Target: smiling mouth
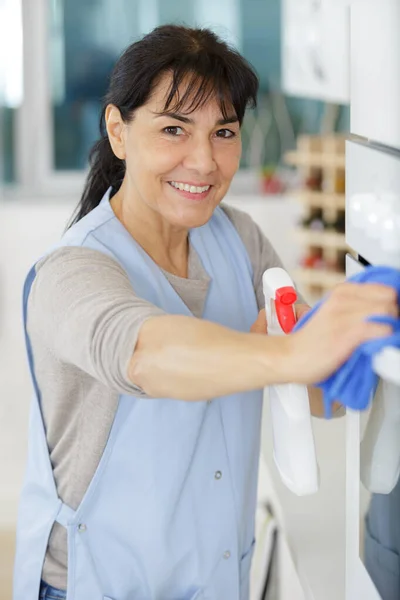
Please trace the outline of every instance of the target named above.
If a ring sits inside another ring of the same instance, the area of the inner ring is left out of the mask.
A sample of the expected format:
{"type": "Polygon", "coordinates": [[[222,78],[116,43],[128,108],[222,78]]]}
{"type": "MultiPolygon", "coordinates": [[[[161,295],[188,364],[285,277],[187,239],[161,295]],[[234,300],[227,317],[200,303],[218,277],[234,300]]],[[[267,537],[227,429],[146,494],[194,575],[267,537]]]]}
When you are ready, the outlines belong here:
{"type": "Polygon", "coordinates": [[[188,193],[194,196],[199,195],[203,195],[211,189],[211,185],[200,186],[196,186],[188,184],[172,181],[167,182],[175,189],[179,191],[188,193]]]}

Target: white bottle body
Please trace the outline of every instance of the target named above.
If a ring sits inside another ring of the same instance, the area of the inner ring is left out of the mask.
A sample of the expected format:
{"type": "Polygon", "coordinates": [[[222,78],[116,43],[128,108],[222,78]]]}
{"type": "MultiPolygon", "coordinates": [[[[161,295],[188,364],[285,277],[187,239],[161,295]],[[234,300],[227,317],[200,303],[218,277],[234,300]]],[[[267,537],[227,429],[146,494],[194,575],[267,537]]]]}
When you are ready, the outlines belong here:
{"type": "MultiPolygon", "coordinates": [[[[306,386],[295,384],[269,385],[270,406],[273,436],[274,458],[276,466],[283,482],[292,492],[300,496],[317,493],[319,485],[319,475],[311,419],[308,391],[306,386]]],[[[284,335],[275,308],[276,291],[283,288],[294,287],[291,279],[284,269],[274,268],[266,271],[263,276],[263,285],[266,307],[266,312],[269,335],[284,335]]]]}

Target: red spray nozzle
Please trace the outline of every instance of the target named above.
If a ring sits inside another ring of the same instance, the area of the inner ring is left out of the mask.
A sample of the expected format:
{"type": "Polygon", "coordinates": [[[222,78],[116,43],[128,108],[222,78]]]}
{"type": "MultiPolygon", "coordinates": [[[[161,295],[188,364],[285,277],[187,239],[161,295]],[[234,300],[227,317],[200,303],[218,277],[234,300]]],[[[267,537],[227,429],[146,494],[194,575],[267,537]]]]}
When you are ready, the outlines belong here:
{"type": "Polygon", "coordinates": [[[297,299],[297,294],[294,288],[290,286],[285,286],[276,290],[275,307],[277,317],[282,330],[287,334],[291,332],[295,325],[296,319],[293,305],[297,299]]]}

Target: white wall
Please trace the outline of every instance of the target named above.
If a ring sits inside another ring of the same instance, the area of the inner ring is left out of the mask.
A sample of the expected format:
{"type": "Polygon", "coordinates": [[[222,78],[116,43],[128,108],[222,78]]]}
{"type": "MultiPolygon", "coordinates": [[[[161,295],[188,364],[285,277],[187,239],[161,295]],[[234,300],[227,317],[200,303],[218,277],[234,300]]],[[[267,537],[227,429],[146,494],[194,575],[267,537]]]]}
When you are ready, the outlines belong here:
{"type": "Polygon", "coordinates": [[[72,210],[72,204],[64,201],[42,204],[26,199],[0,204],[0,476],[1,480],[0,493],[0,528],[8,528],[15,523],[17,500],[24,468],[26,449],[28,409],[31,392],[31,384],[26,360],[21,316],[22,312],[22,290],[24,279],[31,265],[61,233],[72,210]]]}

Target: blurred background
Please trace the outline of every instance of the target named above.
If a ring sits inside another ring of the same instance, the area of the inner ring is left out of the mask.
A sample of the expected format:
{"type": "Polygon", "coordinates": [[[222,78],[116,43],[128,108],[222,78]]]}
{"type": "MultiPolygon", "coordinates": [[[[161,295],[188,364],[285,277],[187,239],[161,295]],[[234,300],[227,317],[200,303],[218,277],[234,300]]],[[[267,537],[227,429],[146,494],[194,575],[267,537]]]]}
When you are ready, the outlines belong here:
{"type": "MultiPolygon", "coordinates": [[[[100,106],[114,62],[125,47],[157,25],[174,22],[210,27],[234,45],[256,68],[261,80],[259,109],[244,128],[244,149],[242,167],[279,165],[284,151],[294,142],[293,136],[303,133],[311,134],[321,132],[324,106],[320,100],[294,98],[282,92],[281,49],[281,0],[220,0],[216,3],[209,0],[187,0],[184,4],[177,0],[50,0],[44,3],[32,1],[22,14],[22,0],[0,0],[1,48],[1,87],[2,153],[1,178],[4,183],[20,183],[25,177],[18,156],[18,113],[24,100],[50,98],[50,108],[42,134],[49,137],[43,143],[50,144],[51,166],[54,171],[78,171],[85,168],[89,149],[97,138],[100,106]],[[255,115],[263,134],[262,150],[252,153],[252,124],[255,115]],[[23,21],[30,25],[23,35],[23,21]],[[45,75],[46,81],[40,81],[41,75],[45,75]]],[[[341,106],[337,121],[337,130],[348,131],[349,110],[341,106]]],[[[35,128],[35,120],[32,112],[30,127],[35,128]]]]}
{"type": "MultiPolygon", "coordinates": [[[[318,0],[93,0],[0,0],[0,439],[0,600],[10,598],[13,544],[18,496],[24,468],[30,383],[25,361],[20,313],[22,281],[31,264],[60,236],[82,192],[90,148],[98,137],[100,109],[114,62],[125,47],[159,24],[174,23],[210,27],[239,50],[256,68],[261,81],[258,108],[248,113],[243,125],[243,152],[241,168],[225,201],[250,213],[271,240],[297,284],[311,304],[344,277],[345,240],[344,235],[344,141],[349,129],[348,43],[346,10],[333,1],[326,16],[318,0]]],[[[259,501],[273,502],[276,521],[285,529],[288,547],[280,568],[281,592],[275,598],[301,599],[305,584],[297,563],[302,561],[302,571],[315,590],[328,582],[332,589],[322,597],[340,599],[344,578],[344,471],[336,467],[344,457],[344,426],[341,422],[329,424],[320,421],[315,428],[321,468],[326,474],[318,498],[294,499],[277,479],[270,457],[270,432],[266,423],[259,501]],[[332,522],[325,523],[328,502],[332,522]]]]}

